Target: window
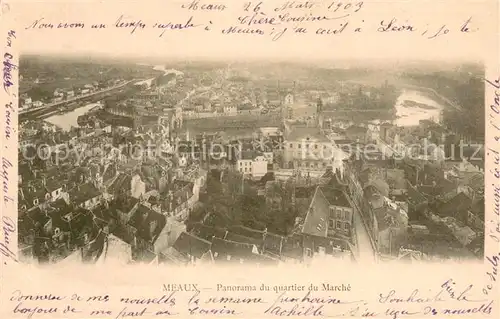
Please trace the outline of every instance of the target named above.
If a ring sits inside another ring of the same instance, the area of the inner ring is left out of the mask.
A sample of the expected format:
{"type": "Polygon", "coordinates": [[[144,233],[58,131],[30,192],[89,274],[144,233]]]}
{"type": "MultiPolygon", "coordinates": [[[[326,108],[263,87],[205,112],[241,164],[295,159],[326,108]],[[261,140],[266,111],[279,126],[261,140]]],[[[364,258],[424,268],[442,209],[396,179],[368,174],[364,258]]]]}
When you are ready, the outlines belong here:
{"type": "Polygon", "coordinates": [[[335,216],[335,208],[331,206],[330,207],[330,217],[333,219],[335,216]]]}
{"type": "Polygon", "coordinates": [[[349,230],[349,223],[345,222],[344,225],[344,230],[347,231],[349,230]]]}
{"type": "Polygon", "coordinates": [[[336,217],[337,219],[341,219],[342,218],[341,213],[343,212],[339,209],[337,209],[336,212],[336,217]]]}
{"type": "Polygon", "coordinates": [[[336,229],[342,229],[342,223],[339,221],[337,221],[336,224],[336,229]]]}
{"type": "Polygon", "coordinates": [[[298,146],[299,150],[301,148],[301,144],[299,142],[298,146]]]}
{"type": "Polygon", "coordinates": [[[291,142],[289,146],[291,148],[293,148],[293,144],[291,142]]]}
{"type": "Polygon", "coordinates": [[[242,166],[242,162],[240,162],[239,165],[242,166]]]}
{"type": "Polygon", "coordinates": [[[335,228],[334,227],[334,221],[335,220],[331,219],[329,221],[328,227],[331,229],[335,228]]]}
{"type": "Polygon", "coordinates": [[[318,147],[318,145],[315,145],[315,149],[319,148],[318,147]]]}

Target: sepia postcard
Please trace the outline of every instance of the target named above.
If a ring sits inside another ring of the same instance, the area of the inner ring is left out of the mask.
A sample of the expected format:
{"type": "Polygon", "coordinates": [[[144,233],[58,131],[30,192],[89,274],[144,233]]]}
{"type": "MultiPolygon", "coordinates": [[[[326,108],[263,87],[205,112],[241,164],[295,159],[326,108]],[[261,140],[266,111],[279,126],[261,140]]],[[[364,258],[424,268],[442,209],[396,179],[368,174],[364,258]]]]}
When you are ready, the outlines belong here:
{"type": "Polygon", "coordinates": [[[0,0],[0,33],[3,85],[0,91],[2,188],[0,250],[0,318],[178,318],[201,317],[232,318],[314,317],[345,318],[499,318],[500,208],[500,95],[499,5],[497,0],[413,0],[267,1],[205,0],[122,1],[114,0],[0,0]]]}

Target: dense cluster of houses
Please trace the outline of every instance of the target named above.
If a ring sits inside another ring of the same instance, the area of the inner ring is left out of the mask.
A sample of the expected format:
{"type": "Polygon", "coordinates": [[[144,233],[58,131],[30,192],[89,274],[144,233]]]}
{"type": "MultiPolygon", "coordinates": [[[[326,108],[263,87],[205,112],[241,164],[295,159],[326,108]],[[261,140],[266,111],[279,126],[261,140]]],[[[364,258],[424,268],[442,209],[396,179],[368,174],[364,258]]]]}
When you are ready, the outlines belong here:
{"type": "MultiPolygon", "coordinates": [[[[483,253],[484,231],[484,173],[482,160],[466,159],[467,153],[471,156],[476,151],[465,148],[462,158],[447,158],[446,149],[440,149],[441,156],[429,156],[428,149],[416,149],[419,153],[399,159],[390,158],[386,159],[366,158],[355,160],[349,167],[352,174],[348,174],[351,187],[352,197],[360,208],[374,239],[380,253],[387,258],[396,257],[403,252],[405,256],[409,256],[408,251],[414,252],[422,259],[467,259],[481,257],[483,253]]],[[[438,124],[423,121],[422,126],[405,131],[393,126],[381,137],[390,144],[394,138],[418,143],[424,140],[435,146],[440,140],[445,147],[450,134],[438,124]]]]}
{"type": "MultiPolygon", "coordinates": [[[[52,262],[73,261],[103,262],[107,261],[178,264],[219,263],[255,264],[310,263],[320,260],[356,260],[361,249],[356,227],[366,227],[371,243],[382,259],[390,260],[407,258],[436,259],[480,257],[483,252],[484,224],[484,174],[482,161],[460,158],[456,160],[447,158],[458,138],[436,123],[424,120],[419,127],[401,128],[387,122],[359,124],[351,120],[324,118],[322,103],[339,103],[345,96],[321,95],[315,103],[306,102],[292,90],[280,88],[246,95],[244,85],[232,82],[228,88],[214,87],[190,100],[190,105],[174,103],[173,107],[166,107],[163,93],[146,88],[131,98],[108,106],[106,113],[134,119],[129,129],[105,124],[63,132],[46,123],[28,121],[20,126],[19,215],[20,255],[24,261],[52,262]],[[256,196],[264,196],[268,210],[279,210],[290,204],[294,209],[293,231],[286,236],[273,233],[265,227],[254,229],[240,224],[222,228],[200,223],[186,224],[190,213],[198,203],[210,169],[231,169],[244,179],[261,182],[256,196]],[[270,125],[260,122],[261,113],[247,119],[251,135],[236,136],[243,118],[224,122],[229,126],[213,128],[217,131],[191,135],[189,128],[183,129],[185,116],[195,112],[223,113],[237,116],[241,110],[230,105],[234,98],[251,112],[260,103],[269,107],[282,107],[279,124],[270,125]],[[405,146],[410,144],[412,155],[396,159],[394,145],[405,146]],[[366,155],[360,150],[369,143],[377,148],[366,155]],[[291,191],[280,191],[286,182],[291,191]]],[[[57,90],[53,97],[66,98],[78,93],[68,90],[57,90]]],[[[359,93],[369,99],[383,99],[379,91],[359,93]]],[[[81,89],[78,94],[90,93],[96,86],[81,89]]]]}
{"type": "MultiPolygon", "coordinates": [[[[102,254],[103,244],[111,233],[115,241],[120,240],[131,247],[133,253],[132,260],[139,261],[151,254],[157,254],[175,241],[176,237],[185,227],[183,223],[190,211],[198,201],[200,189],[206,181],[206,172],[193,162],[180,164],[176,157],[132,157],[127,149],[123,147],[130,139],[150,140],[160,142],[167,137],[161,133],[149,131],[145,133],[81,129],[68,132],[63,132],[49,125],[39,127],[39,122],[29,122],[22,127],[24,144],[19,159],[19,217],[20,255],[27,259],[42,261],[55,261],[62,260],[73,254],[88,255],[90,247],[98,247],[102,254]],[[40,149],[42,143],[47,156],[27,156],[31,152],[40,149]],[[69,152],[63,156],[59,151],[69,152]]],[[[94,252],[96,258],[102,255],[94,252]]]]}

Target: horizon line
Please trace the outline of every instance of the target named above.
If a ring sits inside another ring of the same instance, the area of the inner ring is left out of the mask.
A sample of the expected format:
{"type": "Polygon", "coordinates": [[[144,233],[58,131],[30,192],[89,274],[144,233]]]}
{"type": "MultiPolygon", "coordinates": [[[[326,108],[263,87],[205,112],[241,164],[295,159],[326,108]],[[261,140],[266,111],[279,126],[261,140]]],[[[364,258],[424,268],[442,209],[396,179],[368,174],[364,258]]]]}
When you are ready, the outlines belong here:
{"type": "Polygon", "coordinates": [[[372,63],[402,65],[417,64],[429,64],[438,63],[448,65],[462,65],[466,64],[486,67],[486,63],[480,59],[474,59],[424,58],[401,58],[383,57],[361,58],[322,58],[310,59],[295,57],[260,57],[256,56],[242,57],[231,57],[195,56],[191,55],[181,56],[167,56],[163,57],[157,56],[133,55],[120,55],[91,52],[86,53],[64,52],[59,53],[47,52],[26,52],[19,55],[20,59],[28,57],[55,58],[78,59],[98,59],[107,60],[112,59],[118,62],[124,61],[147,64],[148,60],[157,61],[164,60],[160,63],[175,62],[226,62],[227,64],[234,63],[262,62],[277,63],[309,64],[326,63],[350,63],[362,65],[367,64],[373,67],[378,67],[372,63]]]}

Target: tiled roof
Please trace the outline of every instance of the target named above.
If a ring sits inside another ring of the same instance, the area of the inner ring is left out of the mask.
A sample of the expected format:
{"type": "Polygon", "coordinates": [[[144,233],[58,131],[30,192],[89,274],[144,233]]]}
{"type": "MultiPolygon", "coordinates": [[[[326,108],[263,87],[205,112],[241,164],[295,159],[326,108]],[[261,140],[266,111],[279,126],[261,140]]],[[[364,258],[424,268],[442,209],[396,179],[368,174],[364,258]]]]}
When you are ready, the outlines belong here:
{"type": "Polygon", "coordinates": [[[197,236],[206,240],[207,240],[211,241],[213,237],[215,237],[223,239],[225,236],[227,231],[225,229],[221,228],[214,227],[208,226],[205,225],[200,223],[196,223],[191,230],[192,233],[197,236]]]}
{"type": "Polygon", "coordinates": [[[270,233],[266,233],[264,240],[263,250],[268,251],[278,254],[281,254],[283,246],[284,241],[284,237],[276,234],[270,233]]]}
{"type": "Polygon", "coordinates": [[[229,227],[228,231],[239,235],[248,237],[259,240],[263,240],[265,232],[257,230],[240,225],[237,225],[229,227]]]}
{"type": "Polygon", "coordinates": [[[64,182],[59,179],[52,178],[50,179],[45,180],[45,187],[48,192],[51,192],[63,187],[64,182]]]}
{"type": "Polygon", "coordinates": [[[163,215],[154,211],[151,209],[143,205],[140,205],[130,220],[128,224],[137,229],[137,235],[142,238],[148,241],[155,242],[158,236],[165,226],[166,224],[166,217],[163,215]]]}
{"type": "Polygon", "coordinates": [[[64,199],[60,198],[55,201],[51,203],[50,202],[50,206],[58,210],[65,211],[70,209],[70,207],[64,199]]]}
{"type": "Polygon", "coordinates": [[[81,236],[85,232],[89,232],[94,229],[94,225],[92,221],[92,216],[89,211],[80,209],[73,213],[72,212],[72,217],[69,222],[70,226],[70,231],[77,237],[81,236]]]}
{"type": "Polygon", "coordinates": [[[234,242],[216,238],[215,237],[212,241],[211,249],[215,262],[218,263],[225,262],[242,263],[273,264],[277,264],[279,261],[275,259],[268,256],[259,254],[254,252],[255,246],[251,244],[246,244],[234,242]]]}
{"type": "Polygon", "coordinates": [[[45,189],[40,185],[35,185],[31,187],[21,187],[22,191],[22,199],[26,201],[27,206],[28,210],[29,208],[34,206],[33,201],[36,199],[38,199],[40,203],[44,202],[46,193],[45,189]]]}
{"type": "Polygon", "coordinates": [[[239,243],[222,239],[217,238],[213,238],[212,241],[211,250],[216,261],[224,261],[234,259],[238,261],[241,259],[246,260],[253,258],[253,253],[254,245],[245,243],[239,243]]]}
{"type": "Polygon", "coordinates": [[[106,183],[112,180],[115,176],[117,171],[116,170],[116,166],[113,164],[109,164],[105,169],[103,175],[103,182],[106,183]]]}
{"type": "Polygon", "coordinates": [[[187,202],[193,195],[193,183],[186,181],[176,180],[171,184],[169,190],[168,188],[166,192],[162,193],[162,199],[161,204],[163,209],[168,210],[174,210],[178,207],[187,202]],[[170,197],[168,190],[172,191],[172,197],[170,197]]]}
{"type": "Polygon", "coordinates": [[[114,200],[110,203],[110,206],[114,209],[120,210],[121,212],[126,213],[130,212],[135,206],[139,201],[139,200],[133,197],[129,196],[125,196],[123,197],[119,197],[114,200]]]}
{"type": "Polygon", "coordinates": [[[28,212],[28,215],[29,217],[34,223],[40,225],[38,226],[43,226],[51,219],[37,207],[37,208],[34,209],[28,212]]]}
{"type": "Polygon", "coordinates": [[[396,204],[385,198],[386,202],[390,202],[390,205],[385,205],[377,209],[373,210],[374,214],[377,219],[378,230],[382,231],[390,227],[403,227],[406,225],[408,218],[407,213],[403,210],[396,204]]]}
{"type": "Polygon", "coordinates": [[[85,184],[77,186],[69,191],[70,201],[78,205],[101,195],[101,192],[91,183],[85,183],[85,184]]]}
{"type": "Polygon", "coordinates": [[[240,156],[239,160],[253,160],[258,156],[261,154],[255,151],[243,151],[239,154],[240,156]]]}
{"type": "Polygon", "coordinates": [[[472,189],[477,190],[484,188],[485,179],[484,178],[484,174],[482,173],[478,173],[469,179],[468,184],[472,189]]]}
{"type": "Polygon", "coordinates": [[[312,141],[323,142],[329,142],[328,138],[323,134],[319,128],[313,127],[296,127],[292,129],[292,130],[288,135],[286,139],[287,142],[293,141],[297,142],[301,141],[299,142],[305,141],[309,139],[312,141]]]}
{"type": "Polygon", "coordinates": [[[355,134],[362,134],[366,133],[368,129],[365,127],[358,126],[352,125],[346,129],[346,133],[355,134]]]}
{"type": "Polygon", "coordinates": [[[184,232],[182,232],[175,242],[173,246],[176,250],[182,254],[186,255],[190,255],[195,257],[200,258],[209,251],[211,246],[211,242],[191,234],[184,232]]]}
{"type": "Polygon", "coordinates": [[[235,242],[240,243],[252,244],[257,246],[257,249],[261,247],[263,243],[263,239],[257,239],[245,236],[230,232],[227,232],[225,237],[223,238],[226,240],[235,242]]]}
{"type": "Polygon", "coordinates": [[[344,192],[342,190],[324,186],[320,186],[320,189],[330,205],[333,205],[343,207],[351,207],[351,205],[347,197],[348,195],[344,192]]]}
{"type": "Polygon", "coordinates": [[[444,203],[443,203],[437,207],[437,211],[438,215],[448,215],[452,214],[453,215],[463,210],[470,208],[472,201],[465,193],[461,192],[448,201],[444,203]]]}
{"type": "Polygon", "coordinates": [[[329,205],[328,201],[318,186],[315,192],[310,206],[306,215],[302,229],[302,233],[320,236],[326,237],[328,230],[329,205]]]}
{"type": "Polygon", "coordinates": [[[126,192],[130,190],[131,184],[131,179],[132,179],[130,175],[125,173],[120,173],[109,187],[107,191],[111,194],[117,195],[117,194],[122,192],[126,192]]]}
{"type": "Polygon", "coordinates": [[[310,235],[312,234],[307,234],[304,238],[303,242],[304,248],[308,248],[314,251],[314,252],[318,252],[318,247],[322,247],[325,248],[325,253],[330,255],[335,254],[339,251],[336,249],[346,250],[350,250],[350,244],[345,240],[338,238],[310,235]]]}
{"type": "Polygon", "coordinates": [[[473,212],[479,218],[484,221],[485,209],[485,204],[484,197],[474,201],[471,206],[471,212],[473,212]]]}

